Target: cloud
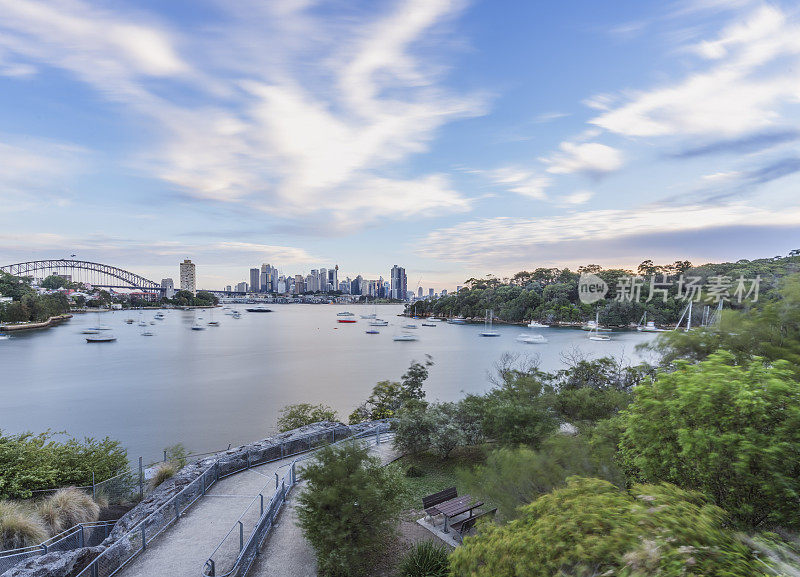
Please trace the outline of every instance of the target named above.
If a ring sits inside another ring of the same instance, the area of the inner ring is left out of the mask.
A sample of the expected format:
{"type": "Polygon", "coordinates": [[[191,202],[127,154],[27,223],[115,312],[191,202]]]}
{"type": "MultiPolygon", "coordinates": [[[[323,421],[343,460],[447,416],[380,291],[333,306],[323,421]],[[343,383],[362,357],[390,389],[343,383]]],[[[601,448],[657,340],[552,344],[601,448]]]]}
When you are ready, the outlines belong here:
{"type": "Polygon", "coordinates": [[[680,234],[712,229],[716,227],[800,226],[800,207],[787,207],[779,211],[743,204],[714,205],[697,205],[667,206],[653,205],[632,209],[594,210],[558,216],[527,218],[501,217],[469,221],[455,226],[434,231],[427,236],[424,242],[426,256],[465,263],[476,267],[523,265],[544,257],[549,259],[567,244],[585,252],[597,251],[599,245],[614,242],[619,244],[627,238],[644,237],[661,234],[680,234]]]}
{"type": "Polygon", "coordinates": [[[343,225],[371,218],[402,218],[434,208],[440,211],[463,211],[469,202],[438,174],[405,175],[407,159],[428,149],[438,130],[452,120],[484,114],[484,96],[451,94],[441,86],[446,70],[432,53],[441,47],[447,23],[459,13],[464,3],[452,0],[402,0],[383,13],[333,15],[312,2],[262,4],[258,2],[218,3],[221,18],[201,34],[185,32],[142,12],[119,10],[113,13],[79,0],[58,0],[45,5],[24,0],[0,0],[0,56],[15,56],[18,65],[57,67],[68,71],[112,102],[121,102],[140,119],[157,139],[130,162],[139,170],[173,184],[176,191],[198,199],[241,204],[300,219],[327,211],[343,225]],[[380,187],[353,204],[351,190],[365,190],[372,186],[380,187]],[[422,203],[405,202],[411,195],[422,203]]]}
{"type": "Polygon", "coordinates": [[[562,197],[559,199],[559,203],[564,205],[573,206],[584,204],[590,200],[594,195],[594,191],[582,190],[562,197]]]}
{"type": "Polygon", "coordinates": [[[591,142],[578,144],[564,141],[560,146],[561,152],[540,160],[549,165],[547,172],[554,174],[567,174],[580,173],[597,176],[618,170],[624,164],[623,155],[619,150],[603,144],[591,142]]]}
{"type": "Polygon", "coordinates": [[[546,176],[538,174],[526,169],[511,166],[507,166],[496,169],[487,171],[477,171],[481,174],[484,174],[494,183],[502,186],[511,192],[534,199],[543,200],[547,198],[545,191],[551,184],[552,180],[546,176]]]}
{"type": "Polygon", "coordinates": [[[675,158],[691,158],[723,153],[738,154],[762,150],[800,139],[800,130],[786,130],[770,131],[752,134],[737,139],[717,141],[700,146],[692,147],[670,155],[675,158]]]}
{"type": "Polygon", "coordinates": [[[800,95],[797,70],[800,53],[800,27],[789,21],[778,7],[763,5],[753,12],[742,22],[729,26],[715,39],[694,45],[691,49],[707,65],[705,70],[693,73],[676,83],[649,90],[630,93],[622,104],[616,106],[605,97],[595,97],[594,101],[604,102],[605,111],[591,120],[592,124],[614,133],[631,137],[680,136],[710,136],[734,138],[756,131],[769,129],[779,124],[782,106],[797,99],[800,95]]]}

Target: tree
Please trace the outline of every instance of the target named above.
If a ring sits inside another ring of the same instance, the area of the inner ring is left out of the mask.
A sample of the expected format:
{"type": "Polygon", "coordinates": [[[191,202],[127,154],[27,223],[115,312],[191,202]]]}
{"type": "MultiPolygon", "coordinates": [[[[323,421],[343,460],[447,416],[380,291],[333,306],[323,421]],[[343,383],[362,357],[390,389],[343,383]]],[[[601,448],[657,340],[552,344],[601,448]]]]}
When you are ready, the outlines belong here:
{"type": "Polygon", "coordinates": [[[41,287],[47,289],[52,290],[59,289],[67,285],[67,281],[63,277],[56,275],[50,275],[43,280],[40,284],[41,287]]]}
{"type": "Polygon", "coordinates": [[[629,577],[651,575],[662,577],[682,577],[690,575],[711,575],[731,577],[765,577],[763,565],[735,534],[725,528],[725,513],[717,507],[707,504],[700,495],[668,485],[655,486],[639,485],[627,493],[607,481],[572,477],[564,488],[557,489],[522,507],[518,518],[503,526],[483,524],[476,537],[469,538],[451,554],[451,574],[457,577],[532,577],[614,575],[629,577]]]}
{"type": "Polygon", "coordinates": [[[721,351],[694,365],[680,360],[674,372],[661,374],[651,383],[644,382],[636,388],[634,401],[623,415],[626,425],[621,444],[623,462],[639,480],[649,482],[665,481],[708,494],[717,505],[729,511],[734,522],[743,528],[777,525],[793,528],[800,527],[797,498],[800,493],[800,462],[796,459],[800,448],[800,386],[783,360],[768,364],[757,358],[738,366],[732,353],[721,351]]]}
{"type": "Polygon", "coordinates": [[[380,551],[382,542],[390,534],[401,508],[403,493],[403,481],[398,469],[380,466],[379,458],[368,456],[368,449],[356,443],[346,442],[340,445],[332,445],[319,450],[314,460],[303,468],[302,475],[307,484],[298,499],[298,515],[300,527],[315,550],[320,573],[328,577],[344,577],[362,575],[368,570],[371,558],[380,551]]]}
{"type": "Polygon", "coordinates": [[[426,359],[424,363],[413,361],[399,382],[393,381],[381,381],[376,384],[369,398],[352,412],[349,418],[350,424],[392,417],[404,406],[424,404],[425,393],[422,387],[429,374],[428,368],[434,364],[430,355],[426,355],[426,359]]]}
{"type": "Polygon", "coordinates": [[[313,423],[324,421],[338,421],[338,416],[335,410],[328,406],[323,404],[313,405],[309,403],[296,404],[288,405],[282,408],[277,423],[277,427],[280,432],[288,431],[313,423]]]}
{"type": "Polygon", "coordinates": [[[445,460],[455,448],[479,444],[484,440],[482,428],[479,419],[469,411],[469,404],[463,401],[459,403],[436,403],[429,405],[419,405],[401,410],[395,423],[395,445],[401,452],[416,453],[432,451],[445,460]]]}

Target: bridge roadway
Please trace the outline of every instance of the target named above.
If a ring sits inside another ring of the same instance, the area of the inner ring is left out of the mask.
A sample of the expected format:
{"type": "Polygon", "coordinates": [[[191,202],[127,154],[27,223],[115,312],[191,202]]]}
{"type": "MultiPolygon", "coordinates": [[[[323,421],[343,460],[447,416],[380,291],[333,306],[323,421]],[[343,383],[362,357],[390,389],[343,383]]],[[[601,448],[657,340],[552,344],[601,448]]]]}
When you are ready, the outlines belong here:
{"type": "MultiPolygon", "coordinates": [[[[117,574],[123,577],[150,577],[157,575],[176,577],[202,577],[205,561],[254,498],[263,490],[265,507],[274,494],[276,471],[281,479],[296,456],[245,470],[219,481],[168,529],[117,574]]],[[[313,561],[313,552],[294,524],[293,503],[300,487],[295,487],[259,557],[248,575],[284,577],[316,575],[315,567],[308,569],[307,564],[313,561]]],[[[224,575],[232,566],[238,553],[239,535],[236,529],[227,539],[215,556],[217,576],[224,575]]],[[[386,464],[396,458],[393,446],[388,439],[380,445],[373,445],[369,450],[386,464]]],[[[259,517],[259,507],[257,502],[242,520],[244,525],[244,539],[247,539],[259,517]]],[[[297,464],[298,472],[302,467],[302,461],[297,464]]]]}

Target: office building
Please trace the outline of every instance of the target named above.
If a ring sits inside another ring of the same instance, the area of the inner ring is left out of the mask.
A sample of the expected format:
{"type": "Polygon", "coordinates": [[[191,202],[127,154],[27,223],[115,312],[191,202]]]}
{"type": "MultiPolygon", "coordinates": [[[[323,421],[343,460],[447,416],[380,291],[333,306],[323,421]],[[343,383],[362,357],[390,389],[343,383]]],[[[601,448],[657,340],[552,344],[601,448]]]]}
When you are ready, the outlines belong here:
{"type": "Polygon", "coordinates": [[[319,271],[319,286],[318,290],[324,293],[328,292],[328,270],[322,267],[319,271]]]}
{"type": "Polygon", "coordinates": [[[301,294],[305,292],[305,285],[304,276],[297,274],[299,275],[295,275],[294,285],[293,292],[295,294],[301,294]]]}
{"type": "Polygon", "coordinates": [[[196,295],[196,269],[195,264],[188,259],[185,259],[180,265],[180,289],[191,292],[193,296],[196,295]]]}
{"type": "Polygon", "coordinates": [[[232,292],[232,286],[230,285],[226,285],[225,291],[229,293],[232,292]]]}
{"type": "Polygon", "coordinates": [[[418,297],[419,299],[423,298],[423,289],[420,285],[420,287],[418,287],[418,297]]]}
{"type": "Polygon", "coordinates": [[[394,264],[390,274],[390,297],[399,300],[407,300],[407,281],[405,269],[394,264]]]}
{"type": "Polygon", "coordinates": [[[433,298],[435,294],[433,288],[429,288],[429,298],[433,298]]]}
{"type": "Polygon", "coordinates": [[[236,291],[239,292],[244,293],[248,292],[248,283],[246,282],[241,282],[236,285],[236,291]]]}
{"type": "Polygon", "coordinates": [[[174,282],[172,278],[165,278],[161,280],[161,284],[163,296],[169,299],[173,298],[175,294],[174,282]]]}
{"type": "Polygon", "coordinates": [[[253,292],[259,292],[261,284],[260,275],[260,270],[257,268],[250,268],[250,290],[253,292]]]}
{"type": "Polygon", "coordinates": [[[442,289],[441,293],[441,297],[446,297],[448,293],[447,290],[448,289],[442,289]]]}

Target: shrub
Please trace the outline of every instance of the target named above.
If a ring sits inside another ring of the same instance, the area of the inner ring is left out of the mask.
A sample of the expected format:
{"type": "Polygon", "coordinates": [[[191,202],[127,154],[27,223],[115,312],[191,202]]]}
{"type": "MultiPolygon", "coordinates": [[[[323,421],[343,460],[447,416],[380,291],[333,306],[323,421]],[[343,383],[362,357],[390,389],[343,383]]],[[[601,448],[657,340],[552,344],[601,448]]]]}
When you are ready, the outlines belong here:
{"type": "Polygon", "coordinates": [[[424,476],[425,472],[419,467],[412,465],[407,468],[405,472],[405,476],[409,478],[420,478],[424,476]]]}
{"type": "Polygon", "coordinates": [[[614,482],[621,487],[625,483],[621,473],[606,460],[604,452],[592,446],[582,436],[570,437],[555,435],[544,443],[541,449],[537,451],[528,447],[502,448],[492,451],[484,464],[473,469],[459,471],[459,481],[470,493],[496,505],[503,519],[514,519],[520,512],[519,507],[556,488],[564,485],[567,478],[576,475],[598,477],[614,482]]]}
{"type": "Polygon", "coordinates": [[[366,447],[349,442],[325,447],[319,450],[314,460],[304,467],[302,475],[308,484],[299,497],[297,509],[300,527],[314,548],[321,574],[331,577],[344,577],[363,574],[367,570],[370,556],[378,552],[381,544],[391,531],[401,507],[403,492],[403,480],[396,468],[383,468],[377,458],[369,456],[366,447]]]}
{"type": "Polygon", "coordinates": [[[175,476],[179,469],[175,463],[171,462],[167,462],[159,465],[151,481],[153,488],[157,487],[167,480],[175,476]]]}
{"type": "Polygon", "coordinates": [[[437,545],[433,541],[427,540],[423,542],[416,544],[413,549],[406,554],[400,562],[399,571],[400,577],[447,577],[449,574],[449,552],[447,548],[441,545],[437,545]]]}
{"type": "Polygon", "coordinates": [[[47,528],[39,516],[33,511],[27,509],[17,503],[0,500],[0,550],[4,550],[37,545],[48,537],[47,528]]]}
{"type": "Polygon", "coordinates": [[[400,411],[395,424],[395,447],[402,452],[415,454],[429,450],[446,459],[454,448],[478,444],[484,440],[480,425],[465,409],[467,403],[451,403],[436,403],[426,406],[418,406],[400,411]]]}
{"type": "Polygon", "coordinates": [[[724,575],[728,577],[765,577],[764,572],[750,549],[738,540],[734,533],[725,528],[725,512],[709,503],[698,493],[687,492],[670,485],[635,485],[630,494],[605,481],[573,477],[566,485],[522,507],[520,517],[504,526],[485,524],[477,536],[465,538],[463,545],[450,556],[453,576],[488,577],[537,577],[598,575],[680,577],[691,575],[724,575]]]}
{"type": "Polygon", "coordinates": [[[283,432],[298,428],[306,425],[322,421],[338,421],[338,415],[331,407],[322,404],[314,405],[307,403],[302,403],[284,406],[281,410],[277,423],[278,431],[283,432]]]}
{"type": "Polygon", "coordinates": [[[422,387],[429,374],[428,367],[434,365],[430,355],[426,355],[426,361],[422,363],[416,361],[412,362],[405,374],[401,377],[401,382],[389,381],[383,381],[376,383],[368,400],[355,409],[349,417],[349,424],[355,424],[366,421],[387,418],[395,416],[401,408],[405,408],[425,406],[425,393],[422,387]]]}
{"type": "Polygon", "coordinates": [[[800,491],[800,467],[796,458],[800,447],[800,384],[795,381],[785,360],[767,366],[759,359],[740,365],[734,365],[734,356],[727,352],[717,352],[695,366],[681,360],[674,372],[660,375],[654,382],[640,385],[635,392],[635,400],[624,416],[626,426],[621,443],[623,462],[641,482],[664,481],[708,494],[717,505],[729,511],[734,522],[742,528],[777,524],[790,528],[800,527],[800,515],[795,502],[800,491]]]}
{"type": "Polygon", "coordinates": [[[57,491],[52,495],[43,500],[38,507],[38,512],[52,534],[56,534],[75,525],[82,523],[97,521],[100,513],[100,507],[89,495],[74,487],[68,487],[57,491]]]}
{"type": "Polygon", "coordinates": [[[118,441],[107,438],[100,440],[89,438],[82,440],[68,437],[64,440],[58,440],[56,434],[49,431],[38,435],[27,433],[12,435],[0,435],[0,470],[2,474],[0,481],[0,498],[29,498],[34,490],[74,485],[78,486],[91,484],[93,471],[97,480],[108,479],[128,468],[127,454],[118,441]]]}
{"type": "Polygon", "coordinates": [[[165,450],[167,461],[174,463],[178,469],[184,467],[187,463],[189,455],[188,449],[181,443],[177,443],[165,448],[165,450]]]}

